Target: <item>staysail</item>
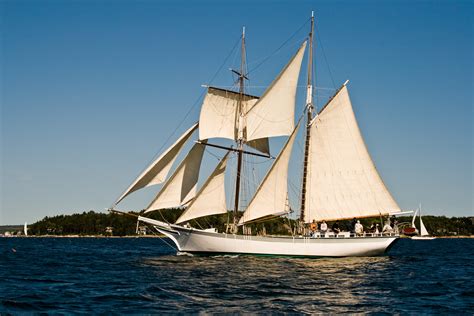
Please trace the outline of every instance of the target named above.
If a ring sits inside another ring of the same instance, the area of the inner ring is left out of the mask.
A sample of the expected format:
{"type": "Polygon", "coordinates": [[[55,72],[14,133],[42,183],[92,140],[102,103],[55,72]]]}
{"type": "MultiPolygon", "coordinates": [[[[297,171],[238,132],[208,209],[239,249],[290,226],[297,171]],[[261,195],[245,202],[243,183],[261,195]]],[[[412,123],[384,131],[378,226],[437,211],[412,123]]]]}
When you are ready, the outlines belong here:
{"type": "Polygon", "coordinates": [[[183,146],[197,128],[198,126],[198,122],[190,128],[170,147],[161,155],[149,165],[146,169],[118,199],[115,203],[115,206],[129,194],[142,188],[164,182],[172,166],[183,146]]]}
{"type": "Polygon", "coordinates": [[[289,138],[262,182],[258,188],[254,196],[240,220],[239,223],[241,225],[263,217],[281,215],[287,212],[288,208],[287,197],[288,165],[292,149],[299,126],[299,123],[289,138]]]}
{"type": "Polygon", "coordinates": [[[204,184],[195,198],[189,205],[182,215],[178,219],[176,222],[177,224],[185,222],[195,218],[216,214],[222,214],[227,212],[224,179],[227,160],[229,153],[229,151],[222,159],[204,184]]]}
{"type": "Polygon", "coordinates": [[[205,147],[205,145],[200,143],[196,143],[186,157],[181,163],[173,174],[163,186],[162,188],[155,198],[146,209],[145,213],[166,208],[179,207],[185,204],[195,196],[201,163],[205,147]]]}
{"type": "Polygon", "coordinates": [[[267,137],[283,136],[290,135],[294,129],[294,115],[296,92],[301,65],[306,45],[306,40],[301,46],[297,52],[275,80],[272,83],[255,105],[246,114],[246,137],[247,141],[267,137]]]}
{"type": "Polygon", "coordinates": [[[311,135],[306,189],[307,197],[305,204],[305,222],[324,220],[346,219],[356,217],[365,217],[390,214],[401,210],[382,181],[368,152],[357,123],[346,86],[344,85],[313,121],[310,130],[311,135]]]}

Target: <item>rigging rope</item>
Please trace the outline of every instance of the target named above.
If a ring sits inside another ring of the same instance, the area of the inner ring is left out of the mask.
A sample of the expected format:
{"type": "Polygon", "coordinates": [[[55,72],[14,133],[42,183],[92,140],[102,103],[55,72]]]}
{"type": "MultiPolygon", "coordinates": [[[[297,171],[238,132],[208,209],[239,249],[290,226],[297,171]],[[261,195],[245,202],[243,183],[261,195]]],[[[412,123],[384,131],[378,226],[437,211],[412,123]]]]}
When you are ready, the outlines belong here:
{"type": "MultiPolygon", "coordinates": [[[[168,143],[182,125],[199,102],[200,100],[206,92],[206,90],[203,90],[198,97],[191,106],[180,122],[177,126],[168,137],[163,144],[154,155],[152,159],[147,163],[145,168],[143,168],[139,174],[142,174],[151,163],[156,159],[163,149],[168,143]]],[[[213,81],[217,76],[227,62],[229,58],[234,51],[240,41],[241,37],[235,42],[235,43],[232,49],[226,57],[219,68],[214,74],[209,81],[209,84],[213,82],[213,81]]],[[[117,204],[116,200],[111,206],[110,209],[114,209],[117,204]]],[[[126,188],[121,195],[127,190],[126,188]]]]}
{"type": "Polygon", "coordinates": [[[336,90],[336,87],[334,79],[329,65],[322,42],[322,39],[319,33],[317,23],[315,23],[315,25],[316,37],[318,42],[321,47],[321,50],[323,54],[328,71],[329,74],[334,87],[336,90]]]}
{"type": "Polygon", "coordinates": [[[298,32],[304,27],[306,26],[306,25],[310,20],[311,19],[307,19],[288,39],[282,44],[272,53],[254,67],[248,71],[247,76],[251,73],[253,72],[261,66],[269,59],[272,57],[282,49],[289,41],[295,37],[298,32]]]}

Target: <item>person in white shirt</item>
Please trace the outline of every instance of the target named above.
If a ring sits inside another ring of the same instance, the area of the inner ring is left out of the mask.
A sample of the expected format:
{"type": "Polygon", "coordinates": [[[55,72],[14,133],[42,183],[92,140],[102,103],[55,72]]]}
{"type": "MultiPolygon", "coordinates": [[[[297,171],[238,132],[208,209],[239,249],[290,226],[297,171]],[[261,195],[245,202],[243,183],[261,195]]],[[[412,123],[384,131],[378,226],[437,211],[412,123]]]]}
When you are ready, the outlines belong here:
{"type": "Polygon", "coordinates": [[[320,226],[320,231],[322,236],[323,235],[327,232],[328,228],[327,223],[323,220],[320,226]]]}
{"type": "Polygon", "coordinates": [[[357,236],[362,236],[364,231],[363,230],[363,225],[361,224],[359,220],[357,220],[357,223],[355,225],[355,232],[357,236]]]}

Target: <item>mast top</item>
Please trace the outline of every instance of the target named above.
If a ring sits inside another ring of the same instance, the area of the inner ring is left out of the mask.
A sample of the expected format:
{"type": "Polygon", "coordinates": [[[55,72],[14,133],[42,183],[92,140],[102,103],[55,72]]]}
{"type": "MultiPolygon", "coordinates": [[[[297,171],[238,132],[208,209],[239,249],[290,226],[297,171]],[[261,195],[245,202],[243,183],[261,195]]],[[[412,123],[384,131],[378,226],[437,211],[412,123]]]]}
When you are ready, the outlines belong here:
{"type": "Polygon", "coordinates": [[[311,11],[311,17],[314,18],[314,11],[311,11]]]}
{"type": "Polygon", "coordinates": [[[242,37],[245,38],[245,26],[243,26],[242,29],[242,37]]]}

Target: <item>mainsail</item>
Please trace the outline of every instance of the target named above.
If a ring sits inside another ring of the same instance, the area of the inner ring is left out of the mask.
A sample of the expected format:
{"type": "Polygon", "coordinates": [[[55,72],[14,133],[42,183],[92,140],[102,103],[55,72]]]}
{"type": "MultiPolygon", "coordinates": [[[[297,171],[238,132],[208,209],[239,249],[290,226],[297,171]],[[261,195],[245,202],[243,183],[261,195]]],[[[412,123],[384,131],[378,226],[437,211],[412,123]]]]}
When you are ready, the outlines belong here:
{"type": "Polygon", "coordinates": [[[195,198],[189,205],[182,215],[178,219],[176,222],[177,224],[185,222],[195,218],[216,214],[223,214],[227,212],[225,193],[224,177],[229,151],[222,159],[204,184],[195,198]]]}
{"type": "Polygon", "coordinates": [[[310,131],[311,135],[306,191],[307,191],[305,222],[310,222],[314,220],[331,220],[384,215],[399,212],[400,208],[390,194],[377,171],[368,152],[357,123],[346,86],[344,85],[331,101],[325,106],[313,121],[310,131]]]}
{"type": "Polygon", "coordinates": [[[179,207],[185,204],[195,196],[201,163],[205,147],[204,144],[197,143],[193,147],[184,160],[183,160],[174,173],[163,186],[159,193],[146,209],[145,213],[166,208],[179,207]]]}
{"type": "Polygon", "coordinates": [[[288,208],[287,197],[288,165],[296,135],[300,124],[298,124],[289,138],[259,187],[239,222],[239,224],[244,224],[263,217],[281,215],[286,213],[288,208]]]}
{"type": "Polygon", "coordinates": [[[115,205],[117,204],[129,194],[145,187],[158,184],[164,182],[172,166],[183,146],[197,128],[198,126],[198,122],[190,128],[170,147],[147,167],[142,173],[118,199],[115,203],[115,205]]]}
{"type": "Polygon", "coordinates": [[[429,234],[422,220],[421,215],[420,213],[420,235],[423,236],[429,236],[429,234]]]}
{"type": "Polygon", "coordinates": [[[301,65],[306,45],[306,40],[301,46],[297,52],[275,80],[272,83],[259,100],[246,114],[246,140],[248,141],[265,137],[286,136],[291,134],[294,129],[294,113],[296,92],[301,65]]]}

